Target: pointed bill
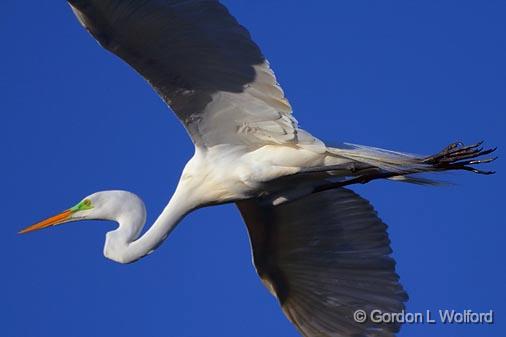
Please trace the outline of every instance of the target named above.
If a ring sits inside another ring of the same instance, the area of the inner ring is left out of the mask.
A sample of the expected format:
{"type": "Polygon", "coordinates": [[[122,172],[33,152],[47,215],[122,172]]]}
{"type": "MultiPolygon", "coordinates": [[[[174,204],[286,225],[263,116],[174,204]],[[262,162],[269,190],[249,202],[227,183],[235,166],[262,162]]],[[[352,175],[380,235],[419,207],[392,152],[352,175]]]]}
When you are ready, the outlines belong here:
{"type": "Polygon", "coordinates": [[[18,234],[23,234],[34,231],[39,230],[65,222],[69,219],[73,212],[70,208],[56,215],[46,219],[33,225],[27,227],[18,232],[18,234]]]}

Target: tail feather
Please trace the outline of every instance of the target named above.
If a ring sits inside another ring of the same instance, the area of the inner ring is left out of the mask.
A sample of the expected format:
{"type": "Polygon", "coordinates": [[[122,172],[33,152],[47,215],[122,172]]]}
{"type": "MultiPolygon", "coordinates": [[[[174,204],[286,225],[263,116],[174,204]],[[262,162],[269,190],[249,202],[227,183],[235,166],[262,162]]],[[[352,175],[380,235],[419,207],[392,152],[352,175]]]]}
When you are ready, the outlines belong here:
{"type": "Polygon", "coordinates": [[[461,142],[451,144],[437,154],[430,156],[425,156],[417,155],[354,144],[346,144],[349,148],[327,148],[328,152],[334,155],[346,158],[392,174],[399,173],[395,175],[391,178],[400,179],[404,178],[416,183],[421,182],[420,178],[415,178],[411,176],[413,174],[436,171],[463,170],[481,174],[492,174],[492,171],[484,171],[476,169],[473,165],[488,163],[494,161],[498,157],[482,159],[475,158],[495,152],[496,148],[488,149],[481,148],[482,142],[468,146],[464,146],[461,142]]]}
{"type": "Polygon", "coordinates": [[[328,148],[328,152],[340,156],[390,172],[397,172],[401,173],[407,170],[414,170],[422,172],[427,165],[422,162],[424,157],[417,155],[394,151],[361,145],[345,143],[348,148],[328,148]]]}
{"type": "Polygon", "coordinates": [[[386,179],[394,181],[407,183],[426,186],[447,186],[452,184],[446,181],[426,178],[425,177],[421,177],[417,175],[410,174],[408,175],[397,175],[386,179]]]}

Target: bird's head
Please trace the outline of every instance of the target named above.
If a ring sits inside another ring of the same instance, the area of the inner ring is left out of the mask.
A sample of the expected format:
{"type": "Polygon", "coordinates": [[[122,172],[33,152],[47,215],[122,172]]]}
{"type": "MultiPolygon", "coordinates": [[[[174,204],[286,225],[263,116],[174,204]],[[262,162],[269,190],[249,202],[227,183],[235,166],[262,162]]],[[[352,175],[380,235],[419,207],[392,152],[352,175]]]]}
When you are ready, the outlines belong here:
{"type": "Polygon", "coordinates": [[[102,191],[90,195],[84,198],[72,207],[67,209],[62,212],[23,229],[18,233],[22,234],[27,233],[53,226],[75,221],[86,220],[110,220],[117,221],[120,216],[133,212],[137,212],[145,214],[143,203],[135,194],[125,191],[102,191]]]}

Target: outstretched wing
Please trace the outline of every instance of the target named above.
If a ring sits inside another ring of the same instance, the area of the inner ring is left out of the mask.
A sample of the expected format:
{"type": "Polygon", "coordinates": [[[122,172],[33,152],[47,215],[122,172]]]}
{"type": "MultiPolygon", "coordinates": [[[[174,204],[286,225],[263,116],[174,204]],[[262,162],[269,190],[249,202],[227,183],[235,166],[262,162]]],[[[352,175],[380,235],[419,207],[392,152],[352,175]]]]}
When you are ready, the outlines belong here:
{"type": "Polygon", "coordinates": [[[219,144],[251,144],[300,142],[305,143],[317,142],[311,136],[297,128],[297,123],[291,114],[291,108],[266,60],[258,47],[251,39],[247,30],[239,24],[223,5],[213,0],[67,0],[82,24],[97,40],[103,47],[117,55],[129,64],[148,81],[184,124],[195,144],[208,147],[219,144]]]}
{"type": "Polygon", "coordinates": [[[354,311],[364,310],[370,319],[371,311],[376,310],[385,313],[402,312],[407,297],[395,272],[395,262],[390,256],[391,251],[385,225],[379,218],[369,202],[350,190],[336,189],[310,195],[304,198],[273,207],[254,200],[241,201],[237,203],[249,230],[254,262],[259,276],[270,291],[278,298],[284,312],[305,337],[347,336],[393,336],[400,328],[398,324],[384,324],[374,323],[369,319],[362,324],[354,320],[354,311]]]}

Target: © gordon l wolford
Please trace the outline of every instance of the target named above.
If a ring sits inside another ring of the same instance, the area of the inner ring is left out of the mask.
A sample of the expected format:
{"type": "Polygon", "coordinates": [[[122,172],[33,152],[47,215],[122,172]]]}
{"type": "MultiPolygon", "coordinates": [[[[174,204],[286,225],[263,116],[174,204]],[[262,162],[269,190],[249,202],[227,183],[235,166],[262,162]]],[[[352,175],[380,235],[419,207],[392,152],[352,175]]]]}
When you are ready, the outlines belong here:
{"type": "Polygon", "coordinates": [[[460,311],[452,309],[426,310],[423,312],[408,312],[404,311],[398,312],[383,312],[380,310],[373,310],[369,312],[359,309],[354,312],[354,320],[359,323],[371,322],[376,323],[421,324],[435,324],[439,323],[444,324],[494,324],[494,311],[490,310],[482,312],[478,312],[468,309],[460,311]]]}

